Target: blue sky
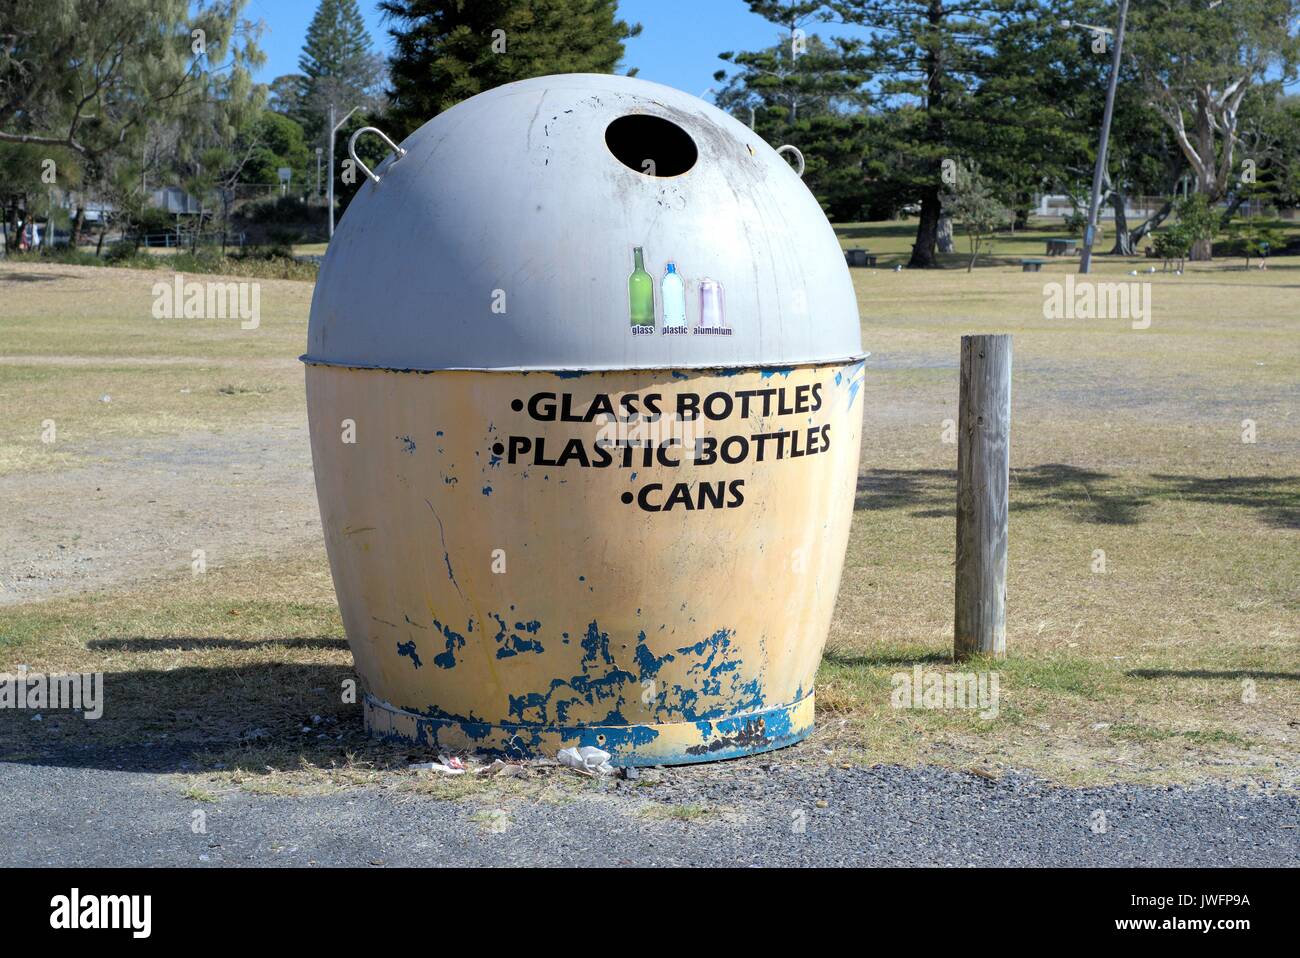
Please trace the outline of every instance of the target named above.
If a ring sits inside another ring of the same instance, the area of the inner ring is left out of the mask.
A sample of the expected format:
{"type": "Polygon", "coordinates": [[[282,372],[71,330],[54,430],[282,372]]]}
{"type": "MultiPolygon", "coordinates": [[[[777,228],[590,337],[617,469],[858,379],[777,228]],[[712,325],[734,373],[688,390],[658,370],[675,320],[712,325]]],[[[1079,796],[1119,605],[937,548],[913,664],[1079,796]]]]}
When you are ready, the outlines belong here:
{"type": "MultiPolygon", "coordinates": [[[[698,96],[715,84],[711,75],[725,65],[716,56],[724,50],[752,50],[771,45],[776,39],[776,27],[750,13],[744,0],[619,0],[620,17],[643,25],[642,35],[628,42],[625,65],[639,67],[639,77],[682,89],[698,96]]],[[[248,0],[244,15],[251,20],[262,20],[266,28],[260,41],[268,61],[255,79],[265,83],[283,74],[295,72],[306,29],[317,5],[316,0],[248,0]]],[[[386,54],[390,48],[389,39],[375,0],[358,0],[373,40],[386,54]]],[[[828,26],[808,25],[808,32],[834,33],[828,26]]]]}

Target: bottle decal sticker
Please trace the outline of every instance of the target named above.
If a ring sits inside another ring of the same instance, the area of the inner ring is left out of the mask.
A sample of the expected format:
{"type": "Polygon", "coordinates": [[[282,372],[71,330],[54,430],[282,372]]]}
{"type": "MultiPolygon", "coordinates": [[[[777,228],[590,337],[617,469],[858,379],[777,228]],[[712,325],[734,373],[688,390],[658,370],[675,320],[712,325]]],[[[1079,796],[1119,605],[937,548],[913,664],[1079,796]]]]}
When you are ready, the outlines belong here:
{"type": "Polygon", "coordinates": [[[686,290],[685,285],[673,262],[668,262],[661,286],[661,295],[663,314],[663,334],[685,333],[687,329],[686,306],[686,290]]]}
{"type": "Polygon", "coordinates": [[[709,278],[700,281],[699,295],[700,303],[700,312],[697,325],[693,330],[693,334],[732,335],[732,330],[726,325],[724,291],[721,284],[709,278]]]}
{"type": "Polygon", "coordinates": [[[655,324],[654,281],[644,267],[643,247],[634,247],[634,270],[628,280],[631,325],[633,333],[653,333],[655,324]]]}

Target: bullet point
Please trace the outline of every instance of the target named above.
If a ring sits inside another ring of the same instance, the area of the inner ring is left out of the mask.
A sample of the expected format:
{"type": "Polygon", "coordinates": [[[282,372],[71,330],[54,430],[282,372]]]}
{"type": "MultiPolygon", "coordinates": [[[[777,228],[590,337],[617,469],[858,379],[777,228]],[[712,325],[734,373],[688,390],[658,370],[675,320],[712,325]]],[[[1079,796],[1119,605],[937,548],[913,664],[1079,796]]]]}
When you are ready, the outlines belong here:
{"type": "Polygon", "coordinates": [[[629,504],[633,502],[634,497],[631,492],[625,492],[621,494],[621,499],[624,504],[629,504]]]}
{"type": "Polygon", "coordinates": [[[523,401],[519,399],[514,399],[511,403],[511,408],[517,412],[523,410],[523,401]]]}
{"type": "Polygon", "coordinates": [[[492,453],[499,456],[504,453],[505,449],[504,444],[497,442],[491,446],[492,453]]]}

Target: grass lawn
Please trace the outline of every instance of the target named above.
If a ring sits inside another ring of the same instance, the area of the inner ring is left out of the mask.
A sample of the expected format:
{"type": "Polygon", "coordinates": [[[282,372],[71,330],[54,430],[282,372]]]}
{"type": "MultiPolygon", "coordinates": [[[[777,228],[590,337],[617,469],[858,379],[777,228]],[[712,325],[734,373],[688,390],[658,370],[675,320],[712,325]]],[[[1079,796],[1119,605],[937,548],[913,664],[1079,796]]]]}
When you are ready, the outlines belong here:
{"type": "MultiPolygon", "coordinates": [[[[818,686],[819,729],[811,745],[780,754],[779,761],[935,763],[992,774],[1009,767],[1031,769],[1061,782],[1242,780],[1295,783],[1300,752],[1300,479],[1298,260],[1275,259],[1263,272],[1222,262],[1192,266],[1185,274],[1126,275],[1149,264],[1101,259],[1097,279],[1150,283],[1151,326],[1135,330],[1127,320],[1044,320],[1044,284],[1063,280],[1069,264],[1052,261],[1037,275],[1007,265],[925,272],[854,268],[869,362],[859,494],[838,608],[818,686]],[[1013,332],[1012,495],[1007,661],[962,666],[999,673],[999,714],[987,720],[970,711],[892,708],[890,677],[913,669],[950,670],[956,445],[945,440],[946,421],[956,418],[958,342],[962,332],[1013,332]],[[1243,419],[1254,422],[1254,442],[1243,442],[1243,419]]],[[[0,755],[16,761],[51,745],[185,743],[195,758],[187,788],[216,795],[232,785],[275,794],[371,782],[452,795],[484,785],[433,783],[402,773],[407,753],[366,744],[356,706],[339,702],[339,685],[352,674],[322,547],[120,590],[0,607],[0,670],[104,671],[110,707],[100,722],[32,722],[0,714],[0,755]]],[[[304,413],[299,369],[311,288],[308,283],[263,280],[261,326],[151,318],[149,272],[27,265],[0,267],[0,464],[10,481],[40,482],[42,472],[102,455],[137,436],[176,437],[197,429],[239,430],[304,413]],[[59,442],[50,449],[38,439],[43,418],[59,423],[59,442]]],[[[901,223],[844,227],[844,243],[903,254],[911,239],[901,223]]]]}

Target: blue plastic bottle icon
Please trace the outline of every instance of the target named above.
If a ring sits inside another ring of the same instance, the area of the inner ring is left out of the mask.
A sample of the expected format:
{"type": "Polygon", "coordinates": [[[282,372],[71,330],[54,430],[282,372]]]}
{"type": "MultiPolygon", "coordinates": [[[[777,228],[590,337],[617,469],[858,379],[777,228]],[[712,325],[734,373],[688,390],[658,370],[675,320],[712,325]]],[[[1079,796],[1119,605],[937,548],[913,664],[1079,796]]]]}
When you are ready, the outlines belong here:
{"type": "Polygon", "coordinates": [[[661,284],[661,297],[663,312],[663,329],[683,329],[687,326],[685,285],[676,269],[674,263],[669,262],[661,284]]]}

